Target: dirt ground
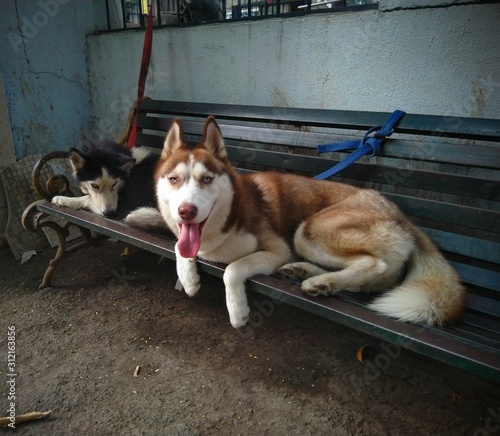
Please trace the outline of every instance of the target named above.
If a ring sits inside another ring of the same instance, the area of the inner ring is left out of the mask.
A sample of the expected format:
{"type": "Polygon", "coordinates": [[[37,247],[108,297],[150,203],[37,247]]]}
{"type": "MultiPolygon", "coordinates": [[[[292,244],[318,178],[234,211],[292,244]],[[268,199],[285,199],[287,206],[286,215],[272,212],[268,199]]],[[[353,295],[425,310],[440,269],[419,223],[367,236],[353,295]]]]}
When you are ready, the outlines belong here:
{"type": "Polygon", "coordinates": [[[15,409],[18,414],[34,411],[53,411],[50,417],[36,422],[17,424],[16,429],[3,428],[0,432],[28,435],[260,435],[493,435],[500,427],[500,388],[481,379],[406,351],[389,359],[379,341],[286,305],[278,305],[258,294],[248,294],[252,305],[252,328],[237,332],[229,325],[221,280],[203,275],[203,286],[198,296],[190,298],[174,289],[176,278],[173,262],[136,249],[123,257],[124,244],[109,242],[98,248],[87,248],[68,256],[54,277],[53,287],[38,291],[39,281],[54,250],[48,249],[21,266],[6,249],[0,250],[0,344],[1,416],[8,416],[10,388],[7,363],[8,329],[15,326],[15,409]],[[365,356],[367,367],[356,360],[357,348],[368,343],[365,356]]]}

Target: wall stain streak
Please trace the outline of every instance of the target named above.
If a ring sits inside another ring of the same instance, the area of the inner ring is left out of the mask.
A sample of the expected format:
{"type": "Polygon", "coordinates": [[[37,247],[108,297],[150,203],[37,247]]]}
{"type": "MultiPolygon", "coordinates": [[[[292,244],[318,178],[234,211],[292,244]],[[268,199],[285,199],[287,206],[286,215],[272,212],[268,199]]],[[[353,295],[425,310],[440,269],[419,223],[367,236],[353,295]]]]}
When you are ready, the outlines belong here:
{"type": "Polygon", "coordinates": [[[473,82],[473,92],[475,101],[476,109],[476,116],[483,116],[486,103],[481,81],[477,80],[473,82]]]}

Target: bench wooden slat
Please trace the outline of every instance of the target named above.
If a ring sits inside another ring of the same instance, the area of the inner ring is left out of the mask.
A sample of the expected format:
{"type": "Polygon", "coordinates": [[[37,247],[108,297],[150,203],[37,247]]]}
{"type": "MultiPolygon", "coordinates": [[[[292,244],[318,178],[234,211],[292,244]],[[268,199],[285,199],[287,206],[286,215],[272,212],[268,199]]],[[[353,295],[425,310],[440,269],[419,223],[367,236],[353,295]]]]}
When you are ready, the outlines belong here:
{"type": "MultiPolygon", "coordinates": [[[[440,163],[466,165],[474,160],[476,166],[485,168],[500,169],[500,158],[494,147],[472,146],[446,143],[441,140],[431,143],[417,140],[397,139],[388,138],[384,144],[382,152],[383,156],[423,161],[427,160],[440,163]]],[[[231,140],[246,141],[254,144],[260,142],[269,144],[315,148],[319,145],[361,138],[363,131],[357,136],[334,133],[326,133],[279,129],[274,128],[224,124],[222,120],[217,120],[227,143],[231,144],[231,140]],[[263,142],[259,138],[265,138],[263,142]]],[[[162,118],[147,116],[143,114],[139,116],[138,123],[139,128],[167,132],[173,117],[162,118]]],[[[201,135],[204,121],[189,121],[183,120],[183,128],[186,133],[194,135],[201,135]]]]}
{"type": "MultiPolygon", "coordinates": [[[[434,219],[459,226],[463,226],[487,231],[490,230],[494,231],[500,228],[500,212],[487,210],[459,205],[414,197],[406,197],[401,195],[395,194],[384,193],[385,196],[395,203],[407,214],[411,216],[430,219],[434,219]]],[[[500,243],[500,235],[493,240],[500,243]]]]}
{"type": "Polygon", "coordinates": [[[176,242],[173,237],[164,236],[145,232],[128,226],[123,222],[104,217],[84,210],[75,210],[59,207],[49,203],[45,203],[37,205],[38,210],[80,226],[87,228],[98,233],[133,245],[145,249],[161,256],[165,256],[175,261],[175,256],[174,247],[176,242]]]}
{"type": "MultiPolygon", "coordinates": [[[[358,163],[350,166],[342,171],[341,176],[348,179],[365,181],[390,185],[397,182],[398,186],[453,194],[491,201],[500,201],[500,181],[496,183],[479,178],[446,174],[446,178],[440,173],[417,170],[405,170],[379,165],[358,163]]],[[[235,147],[228,145],[227,150],[231,161],[242,161],[256,165],[264,165],[278,169],[283,169],[318,174],[328,169],[339,161],[318,157],[264,150],[257,150],[250,148],[235,147]]],[[[137,143],[143,146],[158,148],[162,148],[164,139],[154,135],[137,133],[137,143]]]]}
{"type": "Polygon", "coordinates": [[[494,320],[485,318],[481,315],[477,316],[473,311],[465,314],[463,318],[464,322],[450,328],[454,335],[456,335],[461,338],[484,345],[487,347],[491,347],[495,349],[498,345],[498,331],[500,327],[500,323],[494,320]],[[475,324],[479,324],[478,328],[475,324]]]}
{"type": "Polygon", "coordinates": [[[149,134],[143,133],[138,131],[136,135],[136,145],[141,146],[157,149],[162,149],[164,144],[165,136],[160,136],[149,134]]]}
{"type": "MultiPolygon", "coordinates": [[[[479,230],[483,230],[491,236],[495,242],[500,242],[500,234],[489,232],[493,229],[499,228],[500,220],[500,212],[492,211],[476,208],[431,200],[382,192],[385,196],[399,206],[404,213],[411,217],[415,217],[452,224],[458,227],[465,227],[479,230]],[[481,219],[484,221],[477,221],[481,219]]],[[[239,172],[254,172],[242,170],[239,172]]]]}
{"type": "Polygon", "coordinates": [[[482,313],[477,313],[471,310],[465,313],[459,322],[449,327],[452,332],[462,337],[468,337],[472,340],[494,347],[494,348],[498,346],[498,333],[500,330],[500,323],[497,319],[485,317],[482,313]]]}
{"type": "MultiPolygon", "coordinates": [[[[428,142],[414,140],[396,139],[389,138],[384,142],[381,155],[387,157],[436,162],[450,164],[467,165],[472,159],[478,167],[494,169],[500,169],[500,158],[493,147],[475,146],[470,146],[440,142],[433,143],[431,148],[428,142]]],[[[252,143],[259,142],[259,138],[266,138],[264,142],[278,145],[300,147],[315,148],[319,145],[339,142],[362,138],[363,131],[357,136],[307,132],[303,131],[283,130],[242,126],[224,125],[219,126],[229,144],[233,140],[247,141],[252,143]]]]}
{"type": "MultiPolygon", "coordinates": [[[[353,180],[391,185],[396,184],[400,187],[404,187],[465,196],[493,201],[500,201],[500,181],[495,183],[478,178],[448,174],[444,178],[442,173],[432,172],[414,169],[402,169],[379,165],[356,163],[344,169],[338,176],[353,180]]],[[[231,160],[295,171],[307,172],[313,174],[318,174],[332,167],[339,160],[333,160],[317,157],[263,150],[256,153],[255,149],[227,146],[228,154],[231,160]]]]}
{"type": "Polygon", "coordinates": [[[483,240],[453,233],[443,231],[430,228],[424,228],[425,232],[433,239],[442,250],[467,257],[493,263],[500,264],[500,243],[496,243],[492,241],[483,240]]]}
{"type": "Polygon", "coordinates": [[[493,304],[495,300],[470,292],[467,295],[467,307],[476,311],[498,318],[495,320],[500,328],[500,306],[493,304]]]}
{"type": "Polygon", "coordinates": [[[489,289],[495,290],[499,290],[500,280],[500,272],[493,271],[453,261],[449,261],[455,268],[459,273],[460,277],[465,281],[469,283],[489,289]]]}
{"type": "MultiPolygon", "coordinates": [[[[279,108],[273,107],[187,102],[151,100],[145,100],[141,105],[141,111],[175,115],[183,114],[183,116],[204,117],[208,114],[230,120],[238,120],[260,122],[272,122],[296,125],[334,127],[345,129],[358,129],[365,130],[384,123],[391,113],[387,112],[368,112],[297,108],[279,108]]],[[[493,119],[481,119],[424,115],[406,114],[395,131],[403,133],[461,138],[475,138],[479,140],[500,141],[500,121],[493,119]]]]}

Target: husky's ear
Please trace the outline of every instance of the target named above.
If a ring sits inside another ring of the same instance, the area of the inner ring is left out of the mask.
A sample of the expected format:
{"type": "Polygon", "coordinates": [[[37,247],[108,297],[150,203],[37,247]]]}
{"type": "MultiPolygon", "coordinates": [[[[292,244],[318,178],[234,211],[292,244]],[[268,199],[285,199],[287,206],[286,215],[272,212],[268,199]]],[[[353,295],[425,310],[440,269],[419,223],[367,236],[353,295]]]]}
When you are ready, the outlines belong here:
{"type": "Polygon", "coordinates": [[[176,150],[184,147],[184,136],[181,122],[178,118],[174,118],[169,129],[166,137],[164,143],[164,147],[161,156],[161,160],[167,157],[176,150]]]}
{"type": "Polygon", "coordinates": [[[69,158],[71,166],[72,167],[74,172],[76,172],[84,167],[84,166],[86,162],[86,158],[75,148],[70,148],[69,151],[69,158]]]}
{"type": "Polygon", "coordinates": [[[223,136],[217,123],[213,116],[209,116],[206,120],[203,132],[202,143],[209,152],[215,156],[219,158],[227,158],[227,153],[225,148],[223,136]]]}

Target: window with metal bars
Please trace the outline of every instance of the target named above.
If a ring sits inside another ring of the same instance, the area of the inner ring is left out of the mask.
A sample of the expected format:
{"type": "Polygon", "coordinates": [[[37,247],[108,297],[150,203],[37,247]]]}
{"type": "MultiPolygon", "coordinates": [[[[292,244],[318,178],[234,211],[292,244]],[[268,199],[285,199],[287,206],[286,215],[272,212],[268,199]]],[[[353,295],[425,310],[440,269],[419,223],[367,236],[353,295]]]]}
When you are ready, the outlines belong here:
{"type": "MultiPolygon", "coordinates": [[[[152,0],[154,26],[176,26],[186,24],[199,24],[265,18],[280,16],[301,15],[312,13],[323,13],[378,8],[378,0],[152,0]]],[[[144,27],[148,8],[148,0],[105,0],[106,4],[107,24],[107,30],[114,30],[144,27]]]]}

